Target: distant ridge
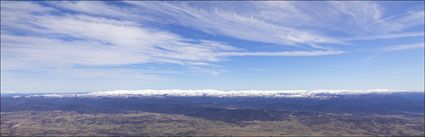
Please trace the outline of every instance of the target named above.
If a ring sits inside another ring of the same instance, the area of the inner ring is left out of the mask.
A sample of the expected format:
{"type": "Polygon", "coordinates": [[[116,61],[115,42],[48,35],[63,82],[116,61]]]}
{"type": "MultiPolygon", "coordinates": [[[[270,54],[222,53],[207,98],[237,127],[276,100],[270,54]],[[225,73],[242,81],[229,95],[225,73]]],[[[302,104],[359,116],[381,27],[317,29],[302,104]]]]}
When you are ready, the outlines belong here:
{"type": "Polygon", "coordinates": [[[48,93],[40,94],[18,95],[14,96],[17,97],[59,97],[57,98],[66,97],[123,97],[146,96],[167,96],[190,97],[197,97],[201,96],[216,97],[266,97],[289,98],[331,98],[336,96],[349,95],[379,94],[409,93],[416,92],[420,92],[424,93],[424,91],[414,90],[402,90],[380,89],[358,90],[216,90],[212,89],[196,90],[181,90],[177,89],[157,90],[145,89],[147,90],[119,90],[103,91],[84,93],[48,93]]]}

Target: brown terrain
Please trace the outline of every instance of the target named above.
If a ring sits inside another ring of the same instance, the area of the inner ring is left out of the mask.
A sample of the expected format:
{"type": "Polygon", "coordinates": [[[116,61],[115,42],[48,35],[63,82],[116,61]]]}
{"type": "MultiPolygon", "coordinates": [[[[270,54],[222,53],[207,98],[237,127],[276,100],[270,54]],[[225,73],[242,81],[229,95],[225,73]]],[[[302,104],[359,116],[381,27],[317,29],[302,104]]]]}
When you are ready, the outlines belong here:
{"type": "Polygon", "coordinates": [[[274,121],[251,121],[227,122],[216,120],[210,120],[177,114],[166,114],[130,111],[126,113],[116,113],[112,114],[100,113],[82,113],[67,111],[18,111],[16,112],[1,112],[1,136],[12,136],[16,135],[21,136],[82,136],[127,135],[131,136],[150,135],[194,135],[245,136],[273,136],[292,135],[301,136],[310,135],[319,136],[338,135],[351,136],[355,135],[361,136],[370,135],[374,136],[378,135],[393,136],[424,136],[424,121],[423,117],[411,117],[396,115],[380,115],[358,116],[338,114],[321,114],[306,116],[288,115],[285,119],[274,121]]]}

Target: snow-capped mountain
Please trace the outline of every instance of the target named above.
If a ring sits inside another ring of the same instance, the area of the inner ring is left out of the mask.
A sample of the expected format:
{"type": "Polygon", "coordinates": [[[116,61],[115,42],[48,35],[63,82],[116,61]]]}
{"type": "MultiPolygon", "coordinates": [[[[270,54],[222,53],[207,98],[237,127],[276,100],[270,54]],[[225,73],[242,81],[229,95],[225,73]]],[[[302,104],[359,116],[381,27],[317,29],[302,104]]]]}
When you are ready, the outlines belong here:
{"type": "Polygon", "coordinates": [[[180,90],[176,89],[164,90],[154,90],[149,89],[145,90],[122,90],[102,91],[83,93],[54,93],[40,94],[18,95],[13,97],[51,97],[55,98],[70,97],[123,97],[158,96],[163,96],[186,97],[265,97],[288,98],[319,98],[323,99],[330,98],[338,96],[351,95],[381,94],[408,93],[422,93],[425,91],[413,90],[415,91],[407,90],[398,90],[382,89],[360,90],[216,90],[212,89],[198,90],[180,90]]]}

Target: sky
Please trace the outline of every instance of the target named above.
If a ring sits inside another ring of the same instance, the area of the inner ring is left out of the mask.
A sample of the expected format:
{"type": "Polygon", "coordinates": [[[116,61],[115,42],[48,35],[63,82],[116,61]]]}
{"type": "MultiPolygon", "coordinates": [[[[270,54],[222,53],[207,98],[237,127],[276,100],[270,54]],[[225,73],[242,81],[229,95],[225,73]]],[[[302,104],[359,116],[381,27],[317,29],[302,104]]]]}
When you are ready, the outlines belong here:
{"type": "Polygon", "coordinates": [[[375,89],[424,90],[424,1],[347,1],[343,2],[335,1],[275,1],[217,2],[201,1],[197,2],[121,1],[106,2],[100,1],[49,1],[33,2],[1,1],[1,92],[82,92],[91,91],[149,89],[212,89],[225,90],[332,89],[375,89]]]}

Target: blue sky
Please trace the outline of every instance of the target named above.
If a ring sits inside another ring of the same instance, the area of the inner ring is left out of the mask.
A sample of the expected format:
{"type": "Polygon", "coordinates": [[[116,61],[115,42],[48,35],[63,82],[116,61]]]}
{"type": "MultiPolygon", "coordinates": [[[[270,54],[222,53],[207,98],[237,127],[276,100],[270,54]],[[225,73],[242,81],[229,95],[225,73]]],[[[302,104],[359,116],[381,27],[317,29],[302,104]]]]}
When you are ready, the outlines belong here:
{"type": "Polygon", "coordinates": [[[100,1],[64,2],[51,1],[45,2],[10,2],[1,1],[1,92],[73,92],[127,89],[220,89],[224,90],[263,89],[379,89],[424,90],[424,1],[408,2],[345,2],[329,1],[307,2],[298,1],[244,2],[146,2],[124,1],[104,2],[100,1]]]}

